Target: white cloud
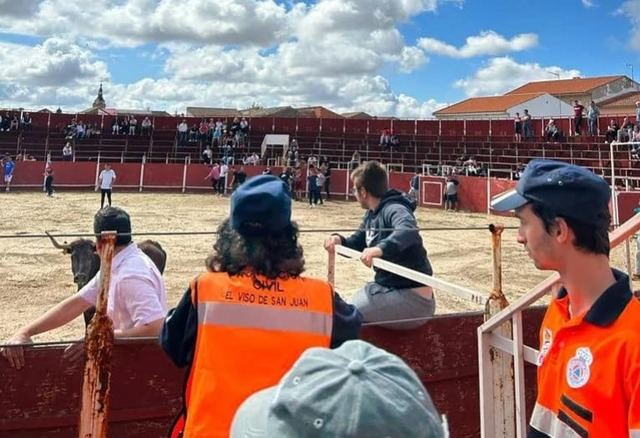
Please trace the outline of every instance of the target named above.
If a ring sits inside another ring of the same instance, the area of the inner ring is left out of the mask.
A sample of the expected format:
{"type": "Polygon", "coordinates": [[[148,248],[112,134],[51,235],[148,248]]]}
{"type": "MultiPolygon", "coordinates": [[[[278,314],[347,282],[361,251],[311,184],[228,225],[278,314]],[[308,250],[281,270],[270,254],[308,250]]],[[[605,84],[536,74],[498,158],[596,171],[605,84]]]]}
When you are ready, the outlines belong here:
{"type": "Polygon", "coordinates": [[[581,0],[582,5],[586,8],[591,8],[595,6],[593,0],[581,0]]]}
{"type": "Polygon", "coordinates": [[[420,67],[428,62],[428,60],[423,51],[416,47],[404,47],[400,56],[400,70],[406,73],[409,73],[420,67]]]}
{"type": "Polygon", "coordinates": [[[507,39],[501,35],[493,31],[483,31],[479,35],[467,37],[464,45],[458,48],[454,46],[433,38],[419,38],[417,45],[428,53],[436,54],[456,58],[468,58],[486,55],[492,56],[514,52],[522,51],[537,46],[538,42],[538,36],[533,33],[526,33],[517,35],[510,39],[507,39]]]}
{"type": "Polygon", "coordinates": [[[34,47],[7,43],[0,43],[0,63],[3,67],[0,71],[0,82],[11,82],[23,85],[56,86],[70,86],[90,82],[96,83],[109,76],[105,63],[95,59],[92,53],[67,40],[56,38],[51,38],[34,47]]]}
{"type": "Polygon", "coordinates": [[[527,82],[539,80],[552,80],[557,78],[556,74],[562,79],[580,76],[580,71],[574,69],[568,70],[555,66],[542,66],[537,63],[528,63],[520,64],[508,57],[491,58],[484,66],[475,72],[472,76],[459,80],[454,83],[455,87],[463,89],[467,96],[492,95],[498,95],[522,85],[527,82]]]}
{"type": "Polygon", "coordinates": [[[88,107],[95,96],[97,83],[105,78],[105,97],[109,107],[161,109],[182,112],[186,106],[223,106],[243,108],[257,101],[264,105],[324,105],[339,111],[363,110],[374,114],[424,118],[443,104],[431,100],[421,101],[411,96],[394,93],[386,79],[380,76],[381,67],[389,65],[402,72],[414,72],[429,61],[422,48],[407,45],[399,29],[400,24],[418,14],[433,11],[443,2],[462,3],[455,0],[319,0],[315,3],[292,2],[285,5],[275,0],[98,0],[83,4],[61,0],[41,0],[30,4],[34,13],[29,19],[9,18],[0,11],[0,30],[35,35],[65,34],[64,39],[54,37],[35,47],[0,45],[0,63],[9,67],[0,72],[0,98],[8,105],[41,107],[62,105],[64,110],[79,110],[88,107]],[[115,46],[137,47],[149,43],[156,43],[141,50],[139,55],[151,62],[165,62],[160,78],[145,78],[129,84],[112,83],[106,66],[96,55],[107,57],[113,54],[109,49],[115,46]]]}
{"type": "Polygon", "coordinates": [[[11,0],[0,0],[0,15],[11,17],[27,17],[34,13],[37,9],[40,0],[23,0],[19,1],[11,0]]]}
{"type": "Polygon", "coordinates": [[[626,16],[630,20],[631,24],[631,31],[630,44],[632,48],[636,50],[640,50],[640,0],[626,0],[620,7],[616,13],[626,16]]]}

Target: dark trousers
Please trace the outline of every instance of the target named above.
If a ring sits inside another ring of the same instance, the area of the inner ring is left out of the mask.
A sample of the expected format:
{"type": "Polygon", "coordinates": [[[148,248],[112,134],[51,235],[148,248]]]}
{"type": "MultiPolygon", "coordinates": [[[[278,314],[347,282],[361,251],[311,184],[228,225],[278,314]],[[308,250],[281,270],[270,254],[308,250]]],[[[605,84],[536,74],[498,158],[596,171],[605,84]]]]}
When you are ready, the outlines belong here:
{"type": "Polygon", "coordinates": [[[52,196],[53,192],[53,176],[50,175],[46,177],[45,182],[45,188],[48,196],[52,196]]]}
{"type": "Polygon", "coordinates": [[[575,128],[574,130],[576,135],[580,135],[581,134],[582,120],[583,119],[581,116],[577,116],[576,118],[575,116],[575,128]]]}
{"type": "Polygon", "coordinates": [[[309,190],[309,203],[310,205],[314,204],[318,204],[318,202],[322,203],[321,195],[320,190],[319,188],[314,188],[309,190]]]}
{"type": "Polygon", "coordinates": [[[101,189],[101,210],[104,206],[105,196],[105,194],[108,200],[108,204],[110,207],[112,203],[111,196],[112,190],[110,189],[101,189]]]}
{"type": "Polygon", "coordinates": [[[324,183],[324,187],[326,194],[326,199],[328,200],[330,197],[330,178],[326,178],[324,183]]]}
{"type": "Polygon", "coordinates": [[[217,192],[220,194],[224,194],[226,179],[227,178],[222,177],[217,180],[217,192]]]}

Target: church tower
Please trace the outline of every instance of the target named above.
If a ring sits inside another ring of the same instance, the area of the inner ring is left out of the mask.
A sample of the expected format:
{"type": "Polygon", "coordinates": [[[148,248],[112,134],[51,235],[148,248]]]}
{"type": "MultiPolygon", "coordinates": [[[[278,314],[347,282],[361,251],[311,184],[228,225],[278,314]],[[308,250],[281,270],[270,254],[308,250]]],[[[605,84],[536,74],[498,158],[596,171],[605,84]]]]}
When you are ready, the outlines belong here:
{"type": "Polygon", "coordinates": [[[96,109],[100,109],[104,110],[106,107],[106,103],[103,97],[103,92],[102,83],[100,83],[100,85],[97,98],[95,99],[93,103],[92,108],[96,109]]]}

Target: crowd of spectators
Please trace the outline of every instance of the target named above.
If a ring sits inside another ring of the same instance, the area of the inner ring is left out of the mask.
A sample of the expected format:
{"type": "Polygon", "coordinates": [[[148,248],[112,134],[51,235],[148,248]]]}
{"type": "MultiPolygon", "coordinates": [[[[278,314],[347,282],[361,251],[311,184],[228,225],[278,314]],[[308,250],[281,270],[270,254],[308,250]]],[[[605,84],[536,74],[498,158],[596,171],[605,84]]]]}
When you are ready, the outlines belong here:
{"type": "Polygon", "coordinates": [[[32,121],[31,117],[28,112],[23,112],[21,116],[18,113],[10,111],[5,111],[4,114],[0,112],[0,132],[4,132],[17,131],[21,128],[24,129],[30,129],[32,125],[32,121]]]}
{"type": "Polygon", "coordinates": [[[139,122],[134,115],[124,115],[126,116],[114,118],[111,124],[111,135],[141,135],[148,136],[152,134],[153,130],[153,124],[150,118],[146,116],[139,122]]]}
{"type": "Polygon", "coordinates": [[[203,147],[209,145],[213,148],[242,148],[246,143],[249,131],[249,124],[245,117],[240,118],[235,117],[229,126],[222,118],[215,121],[211,118],[207,120],[203,118],[199,124],[194,123],[190,128],[186,119],[182,119],[176,128],[176,136],[178,145],[183,146],[189,144],[198,143],[203,147]]]}
{"type": "Polygon", "coordinates": [[[379,145],[386,151],[399,151],[400,147],[399,137],[390,129],[383,129],[381,132],[379,145]]]}

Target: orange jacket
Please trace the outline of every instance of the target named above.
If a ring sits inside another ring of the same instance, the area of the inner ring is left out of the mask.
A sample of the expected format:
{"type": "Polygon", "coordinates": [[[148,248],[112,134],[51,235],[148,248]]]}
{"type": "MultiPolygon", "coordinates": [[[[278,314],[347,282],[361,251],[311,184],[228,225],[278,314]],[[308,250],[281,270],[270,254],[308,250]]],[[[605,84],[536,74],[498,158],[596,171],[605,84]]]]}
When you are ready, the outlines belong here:
{"type": "Polygon", "coordinates": [[[538,358],[538,397],[530,422],[529,437],[559,436],[596,438],[640,436],[640,302],[631,294],[628,276],[615,270],[616,283],[605,291],[586,314],[570,318],[568,293],[563,289],[550,304],[541,327],[540,338],[541,349],[538,358]]]}
{"type": "Polygon", "coordinates": [[[198,314],[198,328],[194,356],[185,393],[186,418],[176,424],[171,436],[179,436],[182,428],[184,437],[227,437],[235,411],[248,396],[259,390],[276,384],[305,350],[315,346],[330,347],[333,316],[333,294],[331,286],[324,281],[302,278],[272,280],[247,273],[235,276],[224,273],[207,273],[200,276],[191,287],[192,299],[198,314]]]}

